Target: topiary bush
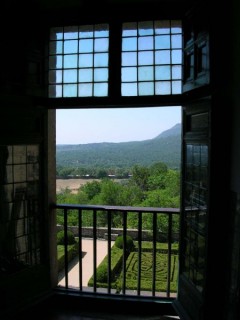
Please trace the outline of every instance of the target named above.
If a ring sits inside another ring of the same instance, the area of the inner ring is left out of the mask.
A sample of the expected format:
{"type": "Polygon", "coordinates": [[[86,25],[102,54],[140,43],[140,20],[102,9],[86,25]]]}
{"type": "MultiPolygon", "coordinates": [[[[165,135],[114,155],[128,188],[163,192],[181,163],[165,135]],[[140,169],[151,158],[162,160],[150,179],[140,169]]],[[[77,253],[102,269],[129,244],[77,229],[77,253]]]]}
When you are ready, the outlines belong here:
{"type": "MultiPolygon", "coordinates": [[[[132,237],[128,235],[126,237],[126,250],[130,252],[134,247],[134,243],[132,237]]],[[[115,244],[118,248],[123,249],[123,235],[119,236],[118,236],[115,241],[115,244]]]]}
{"type": "Polygon", "coordinates": [[[107,283],[108,279],[108,274],[107,265],[100,265],[97,270],[97,282],[103,283],[107,283]]]}
{"type": "MultiPolygon", "coordinates": [[[[76,242],[74,235],[72,231],[68,230],[67,233],[67,244],[70,245],[75,244],[76,242]]],[[[65,238],[64,234],[64,230],[62,230],[57,233],[57,245],[64,245],[64,238],[65,238]]]]}

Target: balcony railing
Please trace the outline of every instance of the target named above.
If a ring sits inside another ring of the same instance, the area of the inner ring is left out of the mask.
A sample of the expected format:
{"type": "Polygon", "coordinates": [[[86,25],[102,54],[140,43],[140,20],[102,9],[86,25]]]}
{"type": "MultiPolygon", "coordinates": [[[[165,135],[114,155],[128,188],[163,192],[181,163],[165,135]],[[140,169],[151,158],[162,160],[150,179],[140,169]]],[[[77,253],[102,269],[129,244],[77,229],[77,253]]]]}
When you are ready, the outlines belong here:
{"type": "Polygon", "coordinates": [[[73,289],[79,292],[105,293],[113,295],[152,297],[172,299],[176,296],[178,272],[178,238],[179,208],[130,207],[124,206],[56,204],[57,214],[62,215],[64,223],[57,228],[64,230],[64,259],[63,268],[59,273],[59,287],[66,289],[73,289]],[[68,230],[72,230],[77,240],[77,253],[73,261],[68,250],[67,235],[68,230]],[[71,227],[69,221],[70,212],[77,216],[78,226],[71,227]],[[82,226],[83,215],[91,217],[91,227],[82,226]],[[115,241],[121,235],[122,247],[114,250],[115,241]],[[121,228],[114,227],[113,222],[116,215],[121,222],[121,228]],[[137,228],[129,229],[129,218],[134,219],[137,228]],[[99,219],[105,216],[105,226],[101,225],[99,219]],[[128,239],[133,240],[134,246],[129,249],[128,239]],[[148,223],[146,228],[146,220],[148,223]],[[87,242],[87,250],[85,246],[87,242]]]}

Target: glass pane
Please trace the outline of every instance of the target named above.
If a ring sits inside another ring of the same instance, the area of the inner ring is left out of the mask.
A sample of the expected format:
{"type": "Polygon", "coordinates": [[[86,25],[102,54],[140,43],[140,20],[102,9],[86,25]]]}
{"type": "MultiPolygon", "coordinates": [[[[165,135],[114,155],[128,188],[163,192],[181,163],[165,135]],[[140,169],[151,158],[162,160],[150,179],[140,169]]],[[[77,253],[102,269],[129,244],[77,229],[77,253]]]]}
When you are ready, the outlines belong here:
{"type": "Polygon", "coordinates": [[[123,38],[122,43],[122,50],[125,51],[136,51],[137,49],[137,38],[135,37],[133,38],[123,38]]]}
{"type": "Polygon", "coordinates": [[[160,21],[155,21],[155,34],[169,34],[170,32],[170,21],[168,20],[161,20],[163,21],[158,20],[160,21]]]}
{"type": "Polygon", "coordinates": [[[181,79],[182,77],[182,67],[180,66],[172,66],[172,79],[181,79]]]}
{"type": "Polygon", "coordinates": [[[153,80],[153,67],[139,67],[138,70],[138,80],[142,81],[145,80],[153,80]]]}
{"type": "Polygon", "coordinates": [[[166,35],[162,35],[164,36],[156,36],[155,39],[155,49],[170,49],[170,36],[166,35]]]}
{"type": "Polygon", "coordinates": [[[94,36],[97,37],[108,37],[109,35],[109,28],[108,24],[97,24],[99,25],[95,25],[95,29],[94,36]]]}
{"type": "Polygon", "coordinates": [[[79,67],[93,67],[93,54],[80,54],[79,57],[79,67]]]}
{"type": "Polygon", "coordinates": [[[121,90],[122,96],[137,96],[138,91],[137,90],[137,83],[123,83],[121,87],[121,90]]]}
{"type": "Polygon", "coordinates": [[[14,182],[19,182],[26,181],[26,165],[24,164],[22,165],[14,165],[14,182]]]}
{"type": "Polygon", "coordinates": [[[27,159],[28,163],[34,163],[38,162],[39,154],[39,149],[37,145],[27,145],[27,159]]]}
{"type": "Polygon", "coordinates": [[[181,20],[171,20],[171,33],[181,33],[182,31],[182,24],[181,20]]]}
{"type": "Polygon", "coordinates": [[[9,185],[5,185],[3,186],[4,200],[6,202],[11,202],[13,199],[13,184],[7,184],[9,185]]]}
{"type": "Polygon", "coordinates": [[[201,162],[202,166],[207,166],[208,164],[208,146],[204,145],[202,145],[201,148],[201,162]]]}
{"type": "Polygon", "coordinates": [[[142,36],[149,35],[153,35],[153,21],[145,21],[143,22],[139,22],[138,26],[139,30],[139,35],[142,36]]]}
{"type": "Polygon", "coordinates": [[[13,149],[13,163],[16,164],[26,163],[26,146],[22,146],[20,145],[18,146],[14,146],[13,149]]]}
{"type": "Polygon", "coordinates": [[[149,37],[142,37],[138,38],[138,50],[148,50],[153,49],[153,37],[151,36],[147,36],[149,37]]]}
{"type": "Polygon", "coordinates": [[[129,23],[123,23],[123,30],[122,35],[125,36],[137,36],[137,24],[136,22],[133,22],[129,23]]]}
{"type": "Polygon", "coordinates": [[[171,92],[171,82],[169,81],[159,81],[155,83],[155,92],[157,95],[161,95],[170,94],[171,92]]]}
{"type": "Polygon", "coordinates": [[[64,53],[67,54],[73,53],[77,53],[78,49],[78,41],[76,40],[67,40],[65,41],[64,42],[64,53]]]}
{"type": "Polygon", "coordinates": [[[90,84],[82,84],[78,86],[78,95],[79,97],[83,97],[92,96],[93,94],[93,87],[92,83],[90,84]]]}
{"type": "Polygon", "coordinates": [[[171,40],[171,45],[173,49],[176,48],[181,48],[182,46],[182,36],[180,35],[172,35],[171,40]]]}
{"type": "Polygon", "coordinates": [[[28,164],[27,167],[27,180],[29,181],[34,180],[38,180],[39,178],[39,168],[38,164],[34,163],[32,164],[28,164]]]}
{"type": "Polygon", "coordinates": [[[190,164],[192,164],[193,160],[193,145],[186,145],[186,162],[190,164]]]}
{"type": "Polygon", "coordinates": [[[95,54],[94,57],[94,66],[97,67],[101,67],[106,66],[107,68],[108,64],[108,54],[106,53],[97,53],[99,54],[95,54]]]}
{"type": "Polygon", "coordinates": [[[80,69],[79,72],[79,82],[92,82],[93,80],[93,69],[80,69]]]}
{"type": "Polygon", "coordinates": [[[94,85],[94,96],[107,96],[108,94],[108,84],[106,83],[97,83],[95,84],[94,85]]]}
{"type": "Polygon", "coordinates": [[[69,27],[64,27],[64,39],[78,39],[78,27],[76,26],[67,26],[69,27]]]}
{"type": "Polygon", "coordinates": [[[182,81],[172,81],[172,94],[181,94],[182,92],[182,81]]]}
{"type": "Polygon", "coordinates": [[[143,83],[139,83],[139,95],[153,95],[154,93],[154,83],[152,82],[145,82],[143,83]]]}
{"type": "Polygon", "coordinates": [[[96,39],[94,42],[94,51],[97,52],[107,52],[108,50],[109,42],[108,38],[99,38],[101,39],[96,39]]]}
{"type": "Polygon", "coordinates": [[[5,175],[3,183],[12,183],[13,181],[13,175],[12,166],[6,166],[6,175],[5,175]]]}
{"type": "Polygon", "coordinates": [[[64,83],[73,83],[77,82],[77,70],[64,70],[63,73],[63,77],[64,83]]]}
{"type": "Polygon", "coordinates": [[[64,68],[77,68],[78,58],[79,57],[75,54],[76,55],[65,55],[64,58],[64,68]]]}
{"type": "Polygon", "coordinates": [[[156,51],[155,54],[155,64],[170,64],[171,60],[170,62],[171,51],[169,50],[163,50],[161,51],[156,51]]]}
{"type": "Polygon", "coordinates": [[[131,67],[127,68],[122,68],[122,81],[124,82],[128,82],[137,81],[137,68],[135,67],[131,67]]]}
{"type": "Polygon", "coordinates": [[[55,87],[56,97],[62,97],[62,92],[63,88],[62,85],[56,85],[55,87]]]}
{"type": "Polygon", "coordinates": [[[63,97],[73,97],[75,96],[76,98],[77,94],[77,85],[75,84],[65,84],[67,85],[63,85],[63,97]]]}
{"type": "Polygon", "coordinates": [[[96,82],[105,81],[105,83],[108,79],[108,69],[106,68],[95,68],[94,71],[94,81],[96,82]]]}
{"type": "Polygon", "coordinates": [[[137,64],[137,53],[135,52],[125,52],[123,53],[122,54],[122,66],[136,66],[137,64]]]}
{"type": "Polygon", "coordinates": [[[201,162],[200,163],[201,147],[200,145],[193,145],[193,165],[198,166],[199,166],[201,162]]]}
{"type": "Polygon", "coordinates": [[[93,52],[93,39],[82,39],[84,40],[79,40],[79,53],[82,53],[93,52]]]}
{"type": "Polygon", "coordinates": [[[85,26],[80,26],[79,29],[79,38],[92,38],[93,36],[93,25],[83,25],[85,26]]]}
{"type": "Polygon", "coordinates": [[[158,80],[170,80],[171,76],[171,72],[170,72],[171,70],[169,65],[167,66],[159,66],[155,67],[155,79],[158,80]]]}
{"type": "Polygon", "coordinates": [[[153,51],[146,51],[144,52],[139,52],[138,57],[138,64],[141,65],[153,65],[153,51]]]}
{"type": "Polygon", "coordinates": [[[172,63],[175,64],[181,64],[182,62],[182,51],[180,50],[172,50],[172,63]]]}

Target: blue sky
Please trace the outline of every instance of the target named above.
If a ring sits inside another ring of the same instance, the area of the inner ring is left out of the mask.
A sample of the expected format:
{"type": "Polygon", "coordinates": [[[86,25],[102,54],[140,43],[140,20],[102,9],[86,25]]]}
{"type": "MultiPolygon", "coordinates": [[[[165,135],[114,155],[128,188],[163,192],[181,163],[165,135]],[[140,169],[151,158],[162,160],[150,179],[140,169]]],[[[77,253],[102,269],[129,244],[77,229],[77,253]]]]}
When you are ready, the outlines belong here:
{"type": "Polygon", "coordinates": [[[175,107],[159,107],[137,108],[131,108],[125,109],[121,108],[111,109],[106,108],[96,109],[71,109],[57,110],[56,123],[56,144],[81,144],[99,142],[114,142],[139,141],[154,138],[162,132],[181,122],[181,107],[177,106],[175,107]]]}

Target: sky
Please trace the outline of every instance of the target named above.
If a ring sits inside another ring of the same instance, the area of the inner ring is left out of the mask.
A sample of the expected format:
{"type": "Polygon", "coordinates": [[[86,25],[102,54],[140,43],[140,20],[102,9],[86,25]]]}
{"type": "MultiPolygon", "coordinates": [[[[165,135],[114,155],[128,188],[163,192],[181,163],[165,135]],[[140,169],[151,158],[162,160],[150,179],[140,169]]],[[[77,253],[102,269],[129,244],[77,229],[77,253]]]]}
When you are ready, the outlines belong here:
{"type": "Polygon", "coordinates": [[[181,107],[178,106],[174,107],[159,107],[137,108],[119,108],[77,109],[60,109],[56,111],[56,144],[84,144],[89,143],[112,142],[140,141],[154,138],[164,131],[171,128],[176,124],[181,122],[181,107]]]}

